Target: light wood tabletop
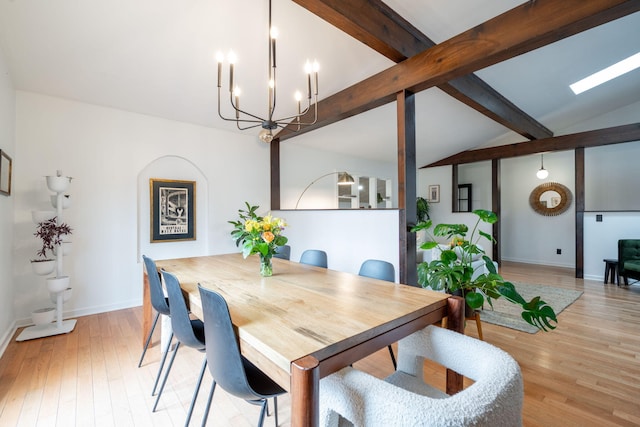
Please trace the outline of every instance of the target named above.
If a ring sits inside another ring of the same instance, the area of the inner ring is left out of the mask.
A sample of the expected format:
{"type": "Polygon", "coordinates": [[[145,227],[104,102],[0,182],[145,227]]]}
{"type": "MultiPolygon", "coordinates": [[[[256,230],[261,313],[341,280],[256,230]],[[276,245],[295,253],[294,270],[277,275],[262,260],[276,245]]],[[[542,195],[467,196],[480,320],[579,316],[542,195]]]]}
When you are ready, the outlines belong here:
{"type": "MultiPolygon", "coordinates": [[[[318,380],[430,324],[437,322],[449,313],[460,320],[448,321],[449,328],[460,330],[463,324],[460,300],[441,293],[274,258],[272,277],[260,277],[258,257],[243,258],[240,253],[210,256],[164,260],[156,262],[158,268],[175,274],[188,298],[192,313],[202,319],[201,304],[197,284],[216,291],[227,300],[233,323],[237,329],[242,354],[292,394],[292,425],[318,425],[318,380]]],[[[144,306],[150,306],[146,296],[144,306]]]]}

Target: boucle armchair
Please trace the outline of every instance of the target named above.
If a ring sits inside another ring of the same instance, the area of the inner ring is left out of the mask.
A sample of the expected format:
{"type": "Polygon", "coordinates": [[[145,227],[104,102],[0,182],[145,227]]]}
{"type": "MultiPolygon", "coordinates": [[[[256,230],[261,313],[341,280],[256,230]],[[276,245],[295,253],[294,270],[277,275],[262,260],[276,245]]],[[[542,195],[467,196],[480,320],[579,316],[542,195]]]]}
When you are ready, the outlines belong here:
{"type": "Polygon", "coordinates": [[[398,346],[398,370],[384,381],[363,372],[348,367],[325,378],[320,382],[320,423],[326,427],[343,426],[346,420],[356,427],[425,426],[473,426],[510,427],[522,425],[523,384],[519,365],[510,355],[498,348],[476,339],[440,327],[430,326],[399,341],[398,346]],[[424,358],[432,360],[475,381],[472,385],[452,396],[428,385],[422,380],[424,358]]]}

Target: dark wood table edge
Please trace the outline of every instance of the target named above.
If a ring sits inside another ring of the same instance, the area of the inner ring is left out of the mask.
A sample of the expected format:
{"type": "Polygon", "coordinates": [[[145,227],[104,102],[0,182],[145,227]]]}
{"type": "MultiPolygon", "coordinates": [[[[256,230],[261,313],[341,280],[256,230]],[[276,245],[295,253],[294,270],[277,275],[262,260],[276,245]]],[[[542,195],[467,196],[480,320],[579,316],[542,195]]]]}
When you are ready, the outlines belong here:
{"type": "MultiPolygon", "coordinates": [[[[453,296],[447,299],[446,307],[440,308],[397,327],[383,334],[326,359],[321,362],[311,354],[291,363],[291,419],[292,427],[314,427],[319,425],[319,379],[324,377],[382,348],[399,339],[439,321],[444,317],[448,315],[447,328],[464,334],[464,301],[461,297],[453,296]]],[[[447,394],[455,394],[463,388],[463,376],[451,370],[447,370],[446,387],[447,394]]]]}

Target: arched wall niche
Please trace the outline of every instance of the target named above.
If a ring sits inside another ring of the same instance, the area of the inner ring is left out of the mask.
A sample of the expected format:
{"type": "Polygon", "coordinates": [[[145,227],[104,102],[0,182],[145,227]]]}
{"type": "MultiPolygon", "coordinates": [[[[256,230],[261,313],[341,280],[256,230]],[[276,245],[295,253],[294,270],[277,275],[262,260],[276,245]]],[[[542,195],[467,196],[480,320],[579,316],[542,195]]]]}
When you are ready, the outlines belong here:
{"type": "Polygon", "coordinates": [[[139,263],[143,254],[155,259],[162,259],[203,255],[208,253],[208,237],[209,186],[207,178],[200,168],[190,160],[180,156],[168,155],[156,159],[147,164],[137,175],[137,254],[139,263]],[[150,178],[158,179],[196,181],[195,200],[196,240],[171,242],[151,243],[150,234],[151,217],[150,210],[150,178]]]}

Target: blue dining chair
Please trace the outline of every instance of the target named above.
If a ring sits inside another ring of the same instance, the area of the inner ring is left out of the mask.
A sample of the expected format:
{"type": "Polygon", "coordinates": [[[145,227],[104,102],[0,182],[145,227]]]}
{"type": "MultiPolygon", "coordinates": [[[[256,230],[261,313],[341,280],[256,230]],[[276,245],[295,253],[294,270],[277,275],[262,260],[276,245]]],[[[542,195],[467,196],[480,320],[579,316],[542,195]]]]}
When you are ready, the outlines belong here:
{"type": "MultiPolygon", "coordinates": [[[[149,345],[160,315],[170,316],[169,300],[165,297],[159,273],[156,266],[155,261],[143,254],[143,260],[147,274],[151,304],[156,311],[156,315],[154,319],[152,327],[148,335],[138,366],[140,367],[149,345]]],[[[160,365],[157,373],[152,392],[152,396],[156,394],[156,390],[166,359],[173,337],[172,331],[163,354],[160,365]]]]}
{"type": "Polygon", "coordinates": [[[276,250],[274,255],[272,255],[276,258],[284,259],[286,260],[290,260],[290,256],[291,248],[289,245],[282,245],[284,246],[280,246],[276,247],[276,250]]]}
{"type": "MultiPolygon", "coordinates": [[[[176,276],[168,272],[162,272],[169,300],[171,316],[171,324],[173,332],[177,340],[177,343],[166,371],[154,405],[152,412],[155,412],[161,395],[164,388],[176,355],[182,343],[201,352],[205,352],[205,342],[204,323],[198,319],[191,319],[186,304],[179,282],[176,276]]],[[[185,423],[188,427],[192,414],[202,381],[207,365],[207,359],[205,354],[185,423]]]]}
{"type": "MultiPolygon", "coordinates": [[[[373,259],[370,259],[363,262],[360,268],[359,273],[360,276],[383,280],[391,282],[395,282],[395,270],[394,265],[386,261],[373,259]]],[[[388,348],[393,365],[395,370],[397,366],[395,356],[391,344],[388,348]]]]}
{"type": "Polygon", "coordinates": [[[327,268],[328,263],[327,262],[327,255],[325,251],[313,249],[308,249],[310,250],[305,250],[302,254],[300,259],[300,263],[310,265],[316,266],[324,268],[327,268]]]}
{"type": "Polygon", "coordinates": [[[248,360],[241,355],[237,337],[234,330],[228,306],[224,298],[215,291],[204,288],[198,284],[202,305],[205,329],[205,338],[207,343],[206,355],[210,372],[214,380],[201,426],[206,425],[214,390],[217,384],[228,393],[234,396],[245,400],[249,403],[262,406],[258,426],[262,427],[267,409],[268,398],[274,398],[275,425],[278,426],[277,397],[287,392],[248,360]]]}

